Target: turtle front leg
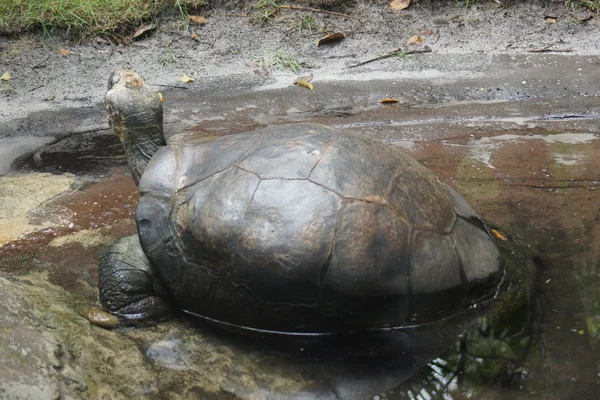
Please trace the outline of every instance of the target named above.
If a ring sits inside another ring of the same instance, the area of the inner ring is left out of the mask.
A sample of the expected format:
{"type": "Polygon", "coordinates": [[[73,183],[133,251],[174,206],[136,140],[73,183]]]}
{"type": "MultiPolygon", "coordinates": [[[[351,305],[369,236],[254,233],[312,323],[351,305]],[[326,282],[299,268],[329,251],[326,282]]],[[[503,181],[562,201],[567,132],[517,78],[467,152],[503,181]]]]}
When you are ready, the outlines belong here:
{"type": "Polygon", "coordinates": [[[137,235],[132,235],[118,240],[105,249],[100,258],[99,269],[99,296],[102,307],[111,313],[123,319],[131,321],[138,321],[150,319],[159,319],[170,314],[170,307],[164,297],[165,291],[162,285],[151,269],[150,263],[142,249],[137,235]]]}

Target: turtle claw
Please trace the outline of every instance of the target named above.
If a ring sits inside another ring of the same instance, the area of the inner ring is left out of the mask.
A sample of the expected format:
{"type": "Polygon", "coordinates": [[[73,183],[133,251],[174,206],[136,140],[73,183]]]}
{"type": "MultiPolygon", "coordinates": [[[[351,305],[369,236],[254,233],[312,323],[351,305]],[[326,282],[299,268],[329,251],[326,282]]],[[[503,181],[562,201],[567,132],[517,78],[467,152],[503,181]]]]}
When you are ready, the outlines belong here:
{"type": "Polygon", "coordinates": [[[126,324],[136,323],[142,321],[146,322],[153,321],[160,321],[171,315],[171,309],[169,304],[164,298],[157,296],[147,296],[140,300],[131,303],[120,309],[116,315],[126,324]]]}

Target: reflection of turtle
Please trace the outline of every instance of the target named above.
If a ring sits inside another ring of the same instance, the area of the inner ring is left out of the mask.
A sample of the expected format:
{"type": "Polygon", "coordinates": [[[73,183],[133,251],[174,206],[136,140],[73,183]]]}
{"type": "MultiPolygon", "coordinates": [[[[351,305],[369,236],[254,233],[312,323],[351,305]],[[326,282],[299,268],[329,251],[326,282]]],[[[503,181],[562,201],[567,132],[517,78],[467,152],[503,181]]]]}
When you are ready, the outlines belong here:
{"type": "Polygon", "coordinates": [[[139,184],[140,198],[136,214],[139,235],[120,239],[103,253],[100,264],[100,301],[107,310],[126,319],[157,317],[166,312],[168,302],[191,314],[232,328],[303,334],[377,330],[439,320],[493,296],[504,275],[504,260],[488,227],[455,191],[436,179],[426,168],[396,149],[351,132],[316,124],[278,126],[233,136],[201,138],[181,138],[166,146],[162,131],[162,102],[136,73],[124,70],[111,75],[106,100],[110,127],[123,143],[135,181],[139,184]]]}

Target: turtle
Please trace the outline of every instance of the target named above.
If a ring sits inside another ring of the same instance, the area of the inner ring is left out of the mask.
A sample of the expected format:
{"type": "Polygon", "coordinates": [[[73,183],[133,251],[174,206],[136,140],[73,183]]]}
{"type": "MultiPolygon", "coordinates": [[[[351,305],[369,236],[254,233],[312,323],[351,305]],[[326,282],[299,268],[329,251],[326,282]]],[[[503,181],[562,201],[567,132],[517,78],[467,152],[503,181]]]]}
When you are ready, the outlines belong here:
{"type": "Polygon", "coordinates": [[[510,272],[506,267],[505,245],[506,235],[479,217],[461,195],[413,158],[393,146],[359,133],[315,123],[274,125],[250,132],[221,136],[177,135],[167,142],[164,137],[162,96],[152,91],[142,77],[134,71],[118,70],[110,75],[105,100],[109,126],[123,144],[134,181],[138,185],[139,199],[135,214],[138,234],[121,238],[106,248],[99,260],[99,297],[102,307],[124,321],[158,320],[176,309],[232,331],[306,336],[335,335],[357,332],[380,332],[434,323],[495,298],[510,272]]]}

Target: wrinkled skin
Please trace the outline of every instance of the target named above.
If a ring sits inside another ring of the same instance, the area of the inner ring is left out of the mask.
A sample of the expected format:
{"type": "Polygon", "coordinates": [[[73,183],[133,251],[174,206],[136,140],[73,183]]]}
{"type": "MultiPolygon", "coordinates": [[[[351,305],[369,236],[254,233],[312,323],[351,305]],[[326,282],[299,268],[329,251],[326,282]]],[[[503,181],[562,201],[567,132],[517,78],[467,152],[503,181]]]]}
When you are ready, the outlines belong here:
{"type": "Polygon", "coordinates": [[[170,308],[168,302],[161,296],[165,296],[165,290],[157,279],[153,279],[153,273],[149,261],[143,252],[137,234],[123,238],[110,245],[103,253],[100,260],[99,279],[99,296],[105,309],[113,313],[132,319],[158,318],[168,314],[170,308]]]}
{"type": "Polygon", "coordinates": [[[158,149],[166,144],[163,134],[163,119],[162,104],[160,96],[150,90],[143,80],[136,74],[128,74],[120,72],[114,72],[109,79],[106,97],[106,105],[108,120],[112,133],[119,137],[124,147],[132,173],[132,175],[137,185],[142,175],[145,167],[152,156],[158,149]]]}

